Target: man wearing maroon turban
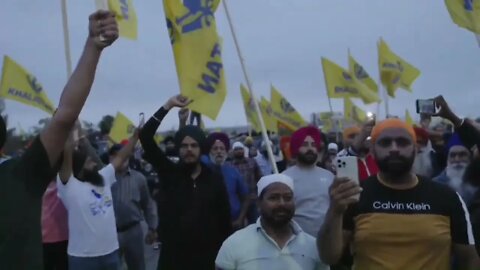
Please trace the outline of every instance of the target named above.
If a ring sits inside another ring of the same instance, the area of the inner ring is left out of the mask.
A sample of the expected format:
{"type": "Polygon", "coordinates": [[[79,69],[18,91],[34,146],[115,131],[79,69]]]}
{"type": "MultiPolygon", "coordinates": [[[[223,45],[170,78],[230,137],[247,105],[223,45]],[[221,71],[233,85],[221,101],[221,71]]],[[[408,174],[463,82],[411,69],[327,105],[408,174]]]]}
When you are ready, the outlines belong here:
{"type": "Polygon", "coordinates": [[[292,135],[290,145],[291,156],[297,160],[296,165],[291,167],[282,173],[289,176],[294,180],[295,190],[295,198],[296,210],[294,219],[305,232],[315,237],[317,234],[323,222],[326,212],[329,207],[329,195],[328,190],[333,181],[334,176],[331,172],[316,166],[321,150],[322,141],[319,129],[310,126],[299,129],[292,135]]]}

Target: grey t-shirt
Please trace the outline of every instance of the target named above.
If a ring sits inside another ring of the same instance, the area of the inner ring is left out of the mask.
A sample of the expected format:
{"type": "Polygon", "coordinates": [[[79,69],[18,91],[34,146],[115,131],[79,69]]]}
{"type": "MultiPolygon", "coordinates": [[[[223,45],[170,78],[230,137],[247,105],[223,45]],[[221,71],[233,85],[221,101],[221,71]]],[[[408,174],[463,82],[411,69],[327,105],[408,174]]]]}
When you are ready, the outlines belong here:
{"type": "Polygon", "coordinates": [[[329,187],[333,182],[334,176],[331,172],[319,167],[309,168],[302,168],[297,166],[293,166],[284,171],[283,174],[290,176],[294,182],[294,194],[296,209],[294,219],[305,232],[315,237],[317,237],[318,232],[322,225],[327,211],[329,207],[330,198],[329,197],[329,187]]]}

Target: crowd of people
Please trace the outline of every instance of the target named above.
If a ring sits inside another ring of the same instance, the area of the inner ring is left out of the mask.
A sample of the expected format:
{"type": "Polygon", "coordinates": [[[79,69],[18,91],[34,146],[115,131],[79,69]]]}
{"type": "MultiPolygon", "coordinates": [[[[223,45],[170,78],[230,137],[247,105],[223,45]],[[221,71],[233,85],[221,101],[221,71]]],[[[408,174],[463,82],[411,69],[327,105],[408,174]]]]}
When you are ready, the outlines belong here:
{"type": "MultiPolygon", "coordinates": [[[[89,94],[102,51],[118,38],[118,28],[113,13],[99,10],[90,16],[89,33],[80,61],[64,89],[58,107],[49,124],[18,158],[0,158],[0,178],[4,185],[0,192],[0,269],[121,269],[123,263],[128,269],[155,269],[168,270],[211,269],[234,270],[265,269],[288,270],[305,269],[480,269],[480,130],[474,120],[458,118],[441,95],[434,99],[439,110],[435,115],[451,122],[453,130],[447,132],[434,130],[426,120],[418,126],[412,126],[397,118],[367,121],[361,125],[346,128],[340,139],[323,133],[315,126],[302,127],[286,138],[233,138],[222,132],[205,133],[198,125],[187,125],[189,99],[180,95],[169,98],[125,143],[112,145],[104,156],[76,122],[89,94]],[[174,108],[180,108],[178,131],[158,146],[154,137],[165,116],[174,108]],[[342,157],[352,157],[357,161],[359,181],[337,176],[336,161],[342,157]],[[153,265],[146,255],[147,247],[155,247],[159,254],[153,265]],[[273,148],[274,160],[268,157],[268,147],[273,148]]],[[[0,116],[0,149],[7,139],[5,121],[0,116]]]]}

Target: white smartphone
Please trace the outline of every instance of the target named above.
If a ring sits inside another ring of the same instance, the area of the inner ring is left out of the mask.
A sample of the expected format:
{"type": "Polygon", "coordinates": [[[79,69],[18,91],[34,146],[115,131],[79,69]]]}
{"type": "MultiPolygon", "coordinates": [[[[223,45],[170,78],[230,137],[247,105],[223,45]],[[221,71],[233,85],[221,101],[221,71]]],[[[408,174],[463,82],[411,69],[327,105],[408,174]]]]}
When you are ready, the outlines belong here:
{"type": "MultiPolygon", "coordinates": [[[[337,177],[345,177],[359,184],[359,175],[358,162],[357,157],[348,156],[346,157],[337,157],[335,160],[336,167],[337,173],[337,177]]],[[[355,196],[358,199],[360,195],[359,194],[355,196]]]]}

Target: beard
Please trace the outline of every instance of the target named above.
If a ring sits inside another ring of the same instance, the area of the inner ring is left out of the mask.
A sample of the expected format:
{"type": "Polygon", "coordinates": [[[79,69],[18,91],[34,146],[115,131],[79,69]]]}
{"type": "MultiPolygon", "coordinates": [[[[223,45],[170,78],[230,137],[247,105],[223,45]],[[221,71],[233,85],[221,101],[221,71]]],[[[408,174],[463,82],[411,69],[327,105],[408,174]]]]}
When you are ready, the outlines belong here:
{"type": "Polygon", "coordinates": [[[243,153],[235,153],[233,157],[237,160],[243,160],[241,159],[245,158],[245,154],[243,153]]]}
{"type": "Polygon", "coordinates": [[[84,170],[82,179],[78,179],[82,181],[82,182],[86,182],[91,184],[95,186],[101,187],[104,186],[104,180],[102,176],[99,173],[98,169],[94,169],[92,170],[84,170]]]}
{"type": "Polygon", "coordinates": [[[447,165],[446,170],[446,174],[449,179],[449,184],[453,189],[458,191],[460,187],[463,183],[463,178],[466,168],[468,164],[463,162],[460,163],[450,164],[447,165]]]}
{"type": "Polygon", "coordinates": [[[185,160],[181,159],[180,158],[178,165],[179,163],[180,169],[184,171],[189,175],[193,173],[200,161],[197,159],[196,161],[192,162],[185,162],[185,160]]]}
{"type": "Polygon", "coordinates": [[[415,157],[414,151],[410,157],[404,157],[397,154],[388,156],[381,160],[377,160],[377,164],[380,171],[389,175],[397,177],[401,177],[411,172],[413,165],[415,157]]]}
{"type": "Polygon", "coordinates": [[[271,213],[266,213],[265,211],[261,211],[261,216],[264,221],[268,224],[274,228],[280,228],[285,226],[290,223],[292,219],[294,214],[294,210],[282,207],[280,207],[271,211],[271,213]]]}
{"type": "Polygon", "coordinates": [[[312,165],[316,163],[318,158],[318,154],[317,154],[312,151],[308,151],[305,153],[299,153],[298,158],[297,158],[299,163],[306,165],[312,165]]]}
{"type": "Polygon", "coordinates": [[[218,165],[222,165],[226,160],[226,156],[220,155],[214,155],[210,154],[210,159],[214,164],[218,165]]]}

